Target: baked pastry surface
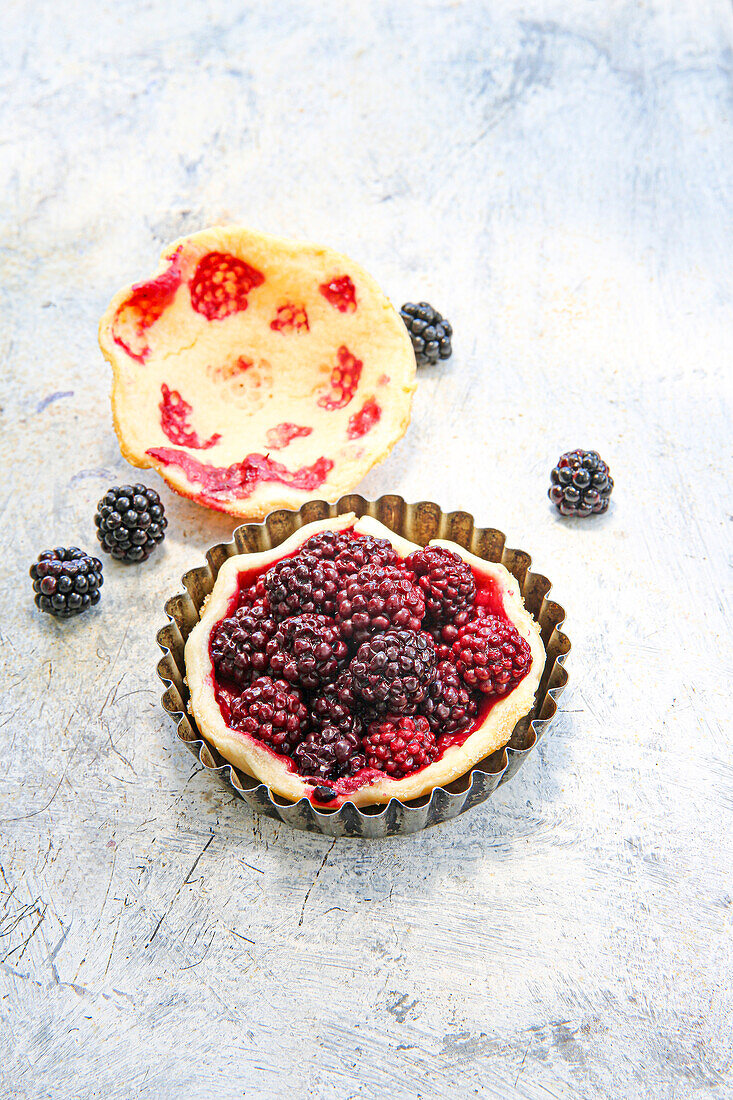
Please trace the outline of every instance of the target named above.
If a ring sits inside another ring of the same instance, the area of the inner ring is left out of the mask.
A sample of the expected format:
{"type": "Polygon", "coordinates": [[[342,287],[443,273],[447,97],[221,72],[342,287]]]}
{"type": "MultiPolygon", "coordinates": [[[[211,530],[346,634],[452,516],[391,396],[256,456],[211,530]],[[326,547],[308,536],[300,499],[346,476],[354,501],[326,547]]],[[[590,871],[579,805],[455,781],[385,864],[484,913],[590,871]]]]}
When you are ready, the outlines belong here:
{"type": "Polygon", "coordinates": [[[403,322],[373,279],[352,260],[326,247],[277,238],[236,226],[210,228],[178,240],[164,250],[158,272],[147,281],[123,288],[112,300],[99,325],[99,345],[113,369],[112,411],[122,454],[135,466],[155,468],[176,491],[205,505],[245,519],[261,519],[277,507],[297,508],[314,495],[331,501],[354,487],[374,464],[386,456],[408,427],[415,381],[415,356],[403,322]]]}

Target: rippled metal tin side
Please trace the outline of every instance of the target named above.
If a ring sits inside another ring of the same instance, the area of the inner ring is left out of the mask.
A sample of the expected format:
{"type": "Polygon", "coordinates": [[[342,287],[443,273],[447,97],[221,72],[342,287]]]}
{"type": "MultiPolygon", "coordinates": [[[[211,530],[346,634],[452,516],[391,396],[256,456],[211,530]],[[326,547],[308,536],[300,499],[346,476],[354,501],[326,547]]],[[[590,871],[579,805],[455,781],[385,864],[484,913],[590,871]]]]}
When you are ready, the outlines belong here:
{"type": "Polygon", "coordinates": [[[161,703],[176,723],[178,735],[206,769],[255,811],[277,819],[297,828],[336,837],[378,838],[413,833],[457,816],[488,797],[515,774],[552,721],[568,678],[564,665],[571,643],[560,629],[565,617],[564,609],[549,597],[551,583],[543,576],[530,571],[531,557],[524,551],[507,548],[505,535],[496,529],[476,527],[472,515],[462,511],[445,513],[433,502],[406,503],[400,496],[388,495],[371,502],[353,493],[332,504],[316,500],[304,504],[299,511],[277,510],[261,523],[245,524],[234,530],[232,542],[216,544],[206,552],[206,563],[183,574],[183,590],[167,600],[164,608],[170,622],[156,634],[163,655],[156,669],[166,687],[161,703]],[[225,559],[236,554],[261,551],[278,545],[304,524],[353,511],[359,516],[370,515],[410,541],[423,544],[434,538],[450,539],[490,562],[500,562],[517,578],[526,606],[539,625],[546,652],[546,660],[532,712],[517,724],[508,745],[474,766],[465,776],[416,800],[404,803],[394,798],[387,805],[357,808],[351,802],[332,810],[314,808],[305,797],[294,803],[275,794],[267,786],[230,765],[202,736],[188,712],[189,693],[185,682],[184,645],[225,559]]]}

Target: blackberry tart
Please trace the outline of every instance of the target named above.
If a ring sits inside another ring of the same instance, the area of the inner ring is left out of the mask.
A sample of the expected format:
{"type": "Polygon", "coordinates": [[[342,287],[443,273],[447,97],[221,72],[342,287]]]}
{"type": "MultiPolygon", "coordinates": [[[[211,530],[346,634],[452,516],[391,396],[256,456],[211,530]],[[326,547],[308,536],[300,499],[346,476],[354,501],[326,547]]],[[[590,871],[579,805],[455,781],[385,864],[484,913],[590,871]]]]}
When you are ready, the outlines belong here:
{"type": "Polygon", "coordinates": [[[423,549],[392,532],[375,519],[349,514],[305,525],[279,546],[262,552],[236,555],[224,562],[184,650],[191,712],[200,730],[232,765],[268,786],[276,794],[295,801],[305,797],[317,806],[336,807],[346,802],[364,806],[415,799],[451,782],[508,742],[517,722],[531,710],[546,658],[539,630],[523,603],[516,579],[501,565],[478,558],[456,544],[436,539],[423,549]],[[340,579],[334,604],[330,564],[340,558],[351,563],[347,581],[340,579]],[[298,577],[283,599],[283,581],[298,577]]]}

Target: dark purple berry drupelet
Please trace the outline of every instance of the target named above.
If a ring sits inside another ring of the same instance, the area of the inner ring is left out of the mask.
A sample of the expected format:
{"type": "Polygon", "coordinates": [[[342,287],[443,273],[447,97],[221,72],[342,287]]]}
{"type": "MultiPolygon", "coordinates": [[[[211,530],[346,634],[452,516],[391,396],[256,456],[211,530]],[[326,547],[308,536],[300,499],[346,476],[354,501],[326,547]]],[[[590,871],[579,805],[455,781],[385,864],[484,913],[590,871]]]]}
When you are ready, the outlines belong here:
{"type": "Polygon", "coordinates": [[[398,555],[388,540],[367,535],[351,539],[346,547],[342,549],[335,559],[335,566],[343,578],[349,578],[354,576],[367,566],[375,567],[396,566],[399,561],[398,555]]]}
{"type": "Polygon", "coordinates": [[[332,725],[344,731],[353,731],[360,735],[362,726],[360,708],[354,696],[352,681],[349,671],[345,669],[333,683],[327,684],[320,692],[311,696],[310,701],[311,723],[314,729],[332,725]]]}
{"type": "Polygon", "coordinates": [[[342,550],[346,548],[352,540],[351,535],[344,532],[325,530],[312,535],[302,544],[301,552],[309,553],[322,560],[333,561],[342,550]]]}
{"type": "Polygon", "coordinates": [[[302,739],[306,729],[308,712],[299,689],[284,681],[264,676],[256,679],[238,696],[231,699],[229,725],[265,743],[276,752],[290,755],[302,739]]]}
{"type": "Polygon", "coordinates": [[[551,472],[551,484],[547,495],[563,516],[587,517],[592,514],[601,514],[607,511],[614,484],[608,467],[596,451],[575,450],[562,455],[551,472]]]}
{"type": "Polygon", "coordinates": [[[468,690],[477,690],[488,695],[504,695],[525,677],[531,665],[531,649],[512,623],[494,616],[488,616],[472,621],[459,631],[459,635],[453,646],[453,658],[457,669],[468,690]]]}
{"type": "Polygon", "coordinates": [[[41,553],[30,569],[36,605],[41,611],[59,618],[69,618],[80,614],[99,602],[103,576],[101,561],[77,547],[58,547],[41,553]]]}
{"type": "Polygon", "coordinates": [[[366,766],[366,759],[361,748],[361,740],[358,734],[352,730],[344,730],[334,726],[326,725],[320,728],[311,730],[293,752],[293,757],[301,774],[327,780],[331,780],[353,775],[366,766]]]}
{"type": "Polygon", "coordinates": [[[433,625],[440,626],[450,623],[456,627],[467,623],[476,593],[476,586],[470,566],[457,554],[445,548],[428,546],[409,555],[405,561],[406,568],[412,571],[424,596],[428,621],[433,625]]]}
{"type": "Polygon", "coordinates": [[[336,679],[349,654],[347,646],[335,621],[327,616],[309,613],[294,616],[279,623],[277,629],[268,642],[267,653],[271,674],[311,690],[317,689],[336,679]]]}
{"type": "Polygon", "coordinates": [[[97,536],[104,550],[117,560],[129,563],[144,562],[164,538],[167,525],[163,505],[157,492],[141,484],[112,487],[99,502],[94,519],[97,529],[97,536]]]}
{"type": "Polygon", "coordinates": [[[438,361],[450,358],[452,351],[451,341],[452,333],[452,326],[443,316],[425,301],[418,304],[406,303],[401,307],[400,314],[410,336],[418,366],[435,365],[438,361]]]}
{"type": "Polygon", "coordinates": [[[279,626],[262,600],[250,605],[244,605],[238,608],[233,615],[221,621],[212,632],[210,647],[211,659],[218,676],[243,688],[255,677],[264,674],[268,669],[267,645],[279,626]]]}
{"type": "Polygon", "coordinates": [[[421,591],[408,574],[395,566],[367,565],[357,574],[346,582],[338,597],[336,618],[340,624],[343,636],[357,646],[373,634],[396,628],[419,631],[425,611],[424,599],[421,591]]]}
{"type": "Polygon", "coordinates": [[[456,734],[467,728],[475,719],[478,713],[478,705],[464,684],[455,666],[448,660],[441,660],[437,666],[435,676],[428,689],[428,694],[420,709],[436,737],[446,734],[456,734]]]}
{"type": "Polygon", "coordinates": [[[333,561],[339,574],[343,578],[351,577],[367,565],[396,565],[399,561],[398,556],[388,540],[367,535],[356,535],[343,532],[324,531],[311,536],[303,545],[302,550],[315,555],[323,560],[333,561]]]}
{"type": "Polygon", "coordinates": [[[295,557],[281,560],[272,567],[265,576],[265,591],[275,618],[282,619],[305,613],[315,613],[333,616],[336,609],[336,599],[341,583],[337,569],[332,561],[320,558],[308,551],[301,551],[295,557]]]}
{"type": "Polygon", "coordinates": [[[363,744],[367,766],[384,772],[392,778],[400,779],[431,763],[437,754],[434,736],[426,719],[422,716],[388,715],[371,723],[363,740],[363,744]]]}
{"type": "Polygon", "coordinates": [[[360,646],[349,667],[354,695],[376,711],[402,714],[415,712],[425,698],[434,675],[436,662],[434,641],[427,633],[408,630],[391,630],[373,637],[360,646]]]}

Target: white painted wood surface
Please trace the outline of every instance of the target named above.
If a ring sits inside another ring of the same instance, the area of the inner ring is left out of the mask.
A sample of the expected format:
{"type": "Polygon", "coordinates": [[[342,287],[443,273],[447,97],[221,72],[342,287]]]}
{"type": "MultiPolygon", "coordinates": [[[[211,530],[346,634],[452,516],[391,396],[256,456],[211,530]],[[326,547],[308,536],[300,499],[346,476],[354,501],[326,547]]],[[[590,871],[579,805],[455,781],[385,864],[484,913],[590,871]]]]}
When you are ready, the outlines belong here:
{"type": "Polygon", "coordinates": [[[731,779],[729,594],[733,16],[725,0],[497,0],[493,3],[160,3],[5,3],[0,21],[0,284],[3,605],[0,716],[0,1094],[20,1098],[414,1097],[720,1098],[731,1095],[731,779]],[[176,235],[226,218],[332,244],[365,263],[395,301],[427,297],[454,322],[456,353],[447,368],[423,373],[409,436],[361,488],[466,508],[531,552],[568,612],[571,684],[554,730],[517,778],[486,805],[437,830],[393,843],[331,842],[256,819],[198,772],[159,707],[154,636],[164,598],[206,546],[229,535],[231,523],[164,492],[171,523],[165,550],[140,570],[107,563],[103,605],[79,622],[60,625],[33,611],[26,569],[40,549],[60,543],[93,546],[93,506],[109,484],[131,479],[109,423],[109,374],[96,347],[95,322],[117,286],[153,271],[160,247],[176,235]],[[563,449],[596,446],[611,464],[617,487],[611,513],[590,523],[560,522],[545,498],[549,468],[563,449]]]}

